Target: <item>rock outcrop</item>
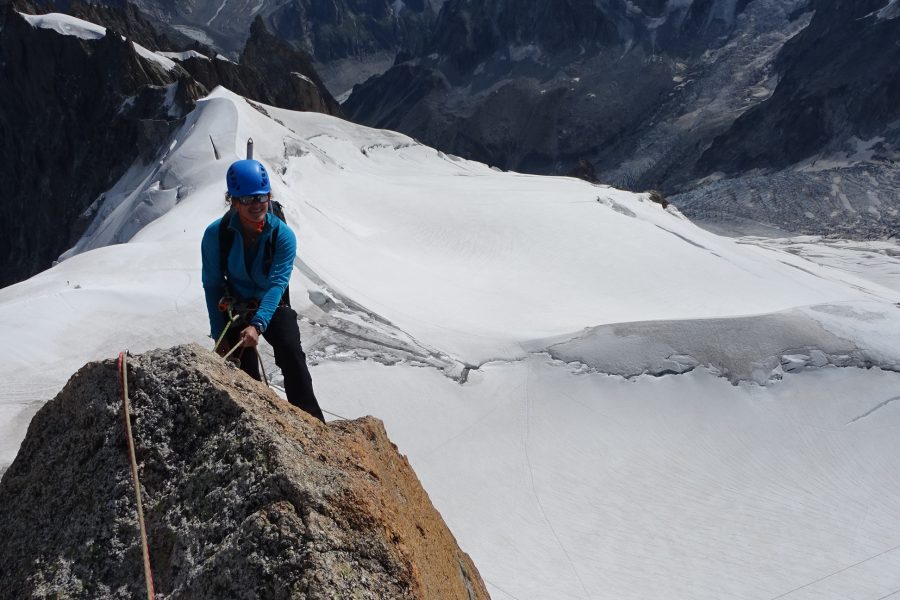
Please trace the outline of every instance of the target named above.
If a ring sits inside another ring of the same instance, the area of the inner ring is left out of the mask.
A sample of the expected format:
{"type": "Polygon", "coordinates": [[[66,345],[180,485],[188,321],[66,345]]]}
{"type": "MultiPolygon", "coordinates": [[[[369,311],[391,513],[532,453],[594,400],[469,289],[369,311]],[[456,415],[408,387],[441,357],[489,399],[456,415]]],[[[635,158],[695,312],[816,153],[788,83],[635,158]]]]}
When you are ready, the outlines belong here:
{"type": "MultiPolygon", "coordinates": [[[[264,386],[194,345],[131,357],[128,371],[132,418],[157,598],[167,600],[197,598],[323,599],[328,598],[471,600],[489,598],[476,567],[460,549],[407,462],[388,438],[380,421],[371,417],[324,425],[286,403],[264,386]]],[[[62,392],[35,415],[17,458],[0,481],[0,582],[0,598],[137,598],[143,594],[141,553],[114,360],[89,364],[74,375],[62,392]]]]}
{"type": "Polygon", "coordinates": [[[257,17],[250,26],[251,35],[237,64],[226,60],[205,58],[199,55],[181,61],[182,66],[209,89],[222,85],[235,92],[250,99],[287,109],[313,111],[336,116],[341,116],[340,106],[327,90],[316,71],[309,56],[304,52],[296,50],[270,33],[261,18],[257,17]]]}

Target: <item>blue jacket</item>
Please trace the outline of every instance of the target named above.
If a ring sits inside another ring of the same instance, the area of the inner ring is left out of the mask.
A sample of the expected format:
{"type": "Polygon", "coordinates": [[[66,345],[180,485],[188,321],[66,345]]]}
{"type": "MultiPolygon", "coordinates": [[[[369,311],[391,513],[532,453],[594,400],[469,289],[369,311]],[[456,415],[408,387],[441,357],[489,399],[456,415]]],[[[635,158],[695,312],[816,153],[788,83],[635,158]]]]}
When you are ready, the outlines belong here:
{"type": "MultiPolygon", "coordinates": [[[[264,228],[255,245],[248,249],[249,273],[246,264],[242,230],[238,215],[234,212],[228,227],[235,233],[227,262],[227,269],[230,292],[239,300],[258,299],[259,307],[251,321],[265,331],[276,309],[289,282],[296,253],[296,236],[286,223],[271,213],[267,213],[264,228]],[[277,229],[278,233],[272,265],[268,276],[264,273],[263,264],[266,244],[277,229]]],[[[210,324],[210,334],[213,339],[218,339],[226,324],[226,316],[218,310],[218,302],[226,292],[224,274],[220,256],[219,230],[221,218],[208,226],[204,233],[201,245],[202,261],[202,282],[205,294],[210,324]]]]}

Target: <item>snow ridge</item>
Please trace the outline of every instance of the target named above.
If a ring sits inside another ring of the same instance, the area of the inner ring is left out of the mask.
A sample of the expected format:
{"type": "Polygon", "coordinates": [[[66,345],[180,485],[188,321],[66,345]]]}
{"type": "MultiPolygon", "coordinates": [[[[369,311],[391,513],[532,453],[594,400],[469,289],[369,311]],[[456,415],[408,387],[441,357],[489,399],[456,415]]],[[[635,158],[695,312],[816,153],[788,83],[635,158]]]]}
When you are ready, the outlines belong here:
{"type": "MultiPolygon", "coordinates": [[[[19,13],[32,27],[52,30],[62,35],[74,36],[87,40],[96,40],[105,37],[107,28],[65,14],[55,13],[40,15],[31,15],[23,13],[19,13]]],[[[158,53],[151,51],[136,43],[132,43],[135,51],[143,58],[159,66],[168,71],[176,67],[175,63],[164,53],[158,53]]]]}

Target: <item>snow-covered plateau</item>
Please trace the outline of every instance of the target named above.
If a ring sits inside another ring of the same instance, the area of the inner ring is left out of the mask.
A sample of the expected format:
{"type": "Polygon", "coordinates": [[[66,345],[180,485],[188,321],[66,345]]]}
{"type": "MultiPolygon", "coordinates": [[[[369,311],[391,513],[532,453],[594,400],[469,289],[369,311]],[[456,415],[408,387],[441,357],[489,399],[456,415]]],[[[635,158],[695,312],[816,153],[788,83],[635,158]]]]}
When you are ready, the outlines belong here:
{"type": "Polygon", "coordinates": [[[11,462],[32,415],[87,361],[193,341],[211,348],[200,280],[199,241],[206,225],[225,212],[223,174],[251,137],[300,242],[291,290],[320,403],[335,418],[373,414],[382,420],[497,599],[877,600],[900,595],[900,307],[900,248],[894,243],[718,237],[643,196],[569,178],[520,175],[446,155],[397,133],[369,129],[321,114],[296,113],[252,103],[220,88],[200,103],[152,164],[137,164],[93,206],[93,226],[56,267],[0,291],[0,470],[11,462]]]}

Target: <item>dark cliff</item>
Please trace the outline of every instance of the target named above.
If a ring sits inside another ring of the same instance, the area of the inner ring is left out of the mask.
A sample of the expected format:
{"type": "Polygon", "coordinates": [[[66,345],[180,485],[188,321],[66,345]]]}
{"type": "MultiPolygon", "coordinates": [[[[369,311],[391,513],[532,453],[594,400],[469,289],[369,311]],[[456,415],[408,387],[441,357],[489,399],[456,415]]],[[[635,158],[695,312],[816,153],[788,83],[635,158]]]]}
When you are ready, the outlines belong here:
{"type": "MultiPolygon", "coordinates": [[[[188,58],[168,68],[140,54],[120,30],[110,27],[101,39],[84,39],[33,26],[8,3],[0,19],[0,169],[0,181],[6,182],[0,206],[15,218],[5,218],[0,226],[0,251],[6,257],[0,269],[0,287],[15,283],[51,266],[53,260],[74,244],[88,225],[84,211],[137,160],[148,162],[198,100],[219,84],[253,100],[280,107],[340,115],[339,106],[325,88],[307,56],[274,39],[257,19],[240,64],[214,58],[188,58]]],[[[154,48],[170,39],[158,33],[130,6],[75,4],[68,6],[71,12],[107,18],[154,48]]],[[[40,5],[43,11],[55,6],[40,5]]]]}
{"type": "Polygon", "coordinates": [[[205,93],[183,68],[168,70],[138,55],[131,42],[114,33],[93,41],[32,26],[23,16],[9,8],[0,35],[0,179],[5,185],[0,205],[7,216],[0,225],[0,252],[5,257],[0,270],[0,286],[16,282],[50,266],[52,260],[71,245],[80,233],[78,218],[100,192],[108,188],[143,151],[151,153],[167,137],[175,121],[191,109],[196,98],[205,93]]]}

